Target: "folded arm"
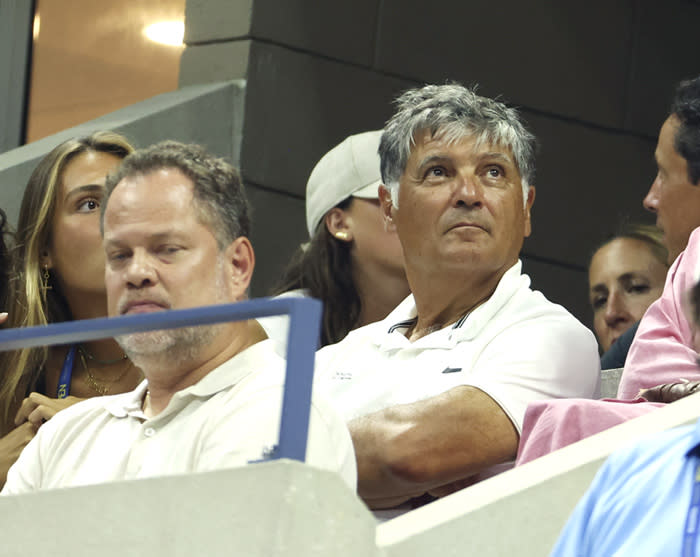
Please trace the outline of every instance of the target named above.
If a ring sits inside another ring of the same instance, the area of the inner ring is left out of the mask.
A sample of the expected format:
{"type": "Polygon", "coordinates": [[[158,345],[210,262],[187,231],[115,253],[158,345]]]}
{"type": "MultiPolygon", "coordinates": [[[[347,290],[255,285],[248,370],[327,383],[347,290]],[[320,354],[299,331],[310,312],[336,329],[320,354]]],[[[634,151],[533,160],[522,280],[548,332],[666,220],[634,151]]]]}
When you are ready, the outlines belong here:
{"type": "Polygon", "coordinates": [[[409,404],[393,406],[353,420],[348,424],[354,444],[358,466],[358,492],[371,508],[384,508],[394,506],[406,500],[429,491],[441,495],[468,484],[468,478],[493,465],[513,459],[517,453],[518,434],[511,421],[499,405],[484,392],[474,387],[460,386],[428,399],[409,404]]]}

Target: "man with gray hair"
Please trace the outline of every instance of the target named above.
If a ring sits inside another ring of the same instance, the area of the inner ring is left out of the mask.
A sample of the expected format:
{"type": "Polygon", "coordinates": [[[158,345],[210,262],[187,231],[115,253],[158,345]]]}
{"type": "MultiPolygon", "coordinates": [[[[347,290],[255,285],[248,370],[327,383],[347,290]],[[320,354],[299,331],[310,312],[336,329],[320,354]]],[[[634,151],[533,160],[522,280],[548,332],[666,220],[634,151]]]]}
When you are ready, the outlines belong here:
{"type": "MultiPolygon", "coordinates": [[[[45,489],[213,470],[243,465],[266,457],[278,439],[285,365],[255,320],[193,327],[127,334],[116,339],[134,364],[141,369],[146,379],[131,393],[87,399],[61,412],[41,427],[10,471],[2,494],[15,494],[45,489]]],[[[105,277],[109,316],[130,315],[235,302],[245,300],[255,261],[249,235],[248,205],[238,172],[225,161],[212,156],[197,146],[168,141],[129,155],[114,175],[107,178],[102,220],[106,265],[105,277]]],[[[310,411],[307,463],[339,473],[351,487],[355,487],[355,464],[350,436],[341,417],[318,397],[314,397],[310,411]]]]}
{"type": "Polygon", "coordinates": [[[530,211],[534,200],[534,139],[520,121],[516,111],[457,84],[410,89],[397,99],[397,110],[385,128],[379,148],[383,184],[379,191],[386,226],[397,231],[405,254],[406,272],[412,293],[383,321],[352,331],[346,339],[317,353],[318,386],[328,393],[349,424],[358,462],[359,492],[369,506],[378,510],[395,507],[424,494],[442,496],[505,468],[515,458],[523,414],[529,401],[548,398],[596,396],[599,384],[599,362],[595,339],[588,330],[564,309],[529,288],[530,279],[521,273],[520,248],[531,231],[530,211]]]}

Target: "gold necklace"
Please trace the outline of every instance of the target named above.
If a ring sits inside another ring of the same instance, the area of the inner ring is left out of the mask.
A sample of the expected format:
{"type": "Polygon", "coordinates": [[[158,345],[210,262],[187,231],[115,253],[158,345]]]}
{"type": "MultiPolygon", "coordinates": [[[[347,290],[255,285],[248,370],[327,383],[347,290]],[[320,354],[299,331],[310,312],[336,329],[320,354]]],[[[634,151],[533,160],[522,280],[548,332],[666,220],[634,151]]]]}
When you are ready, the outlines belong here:
{"type": "Polygon", "coordinates": [[[86,372],[86,381],[91,388],[101,396],[107,395],[112,385],[117,383],[124,377],[131,366],[131,362],[127,359],[127,364],[118,377],[108,382],[108,384],[100,384],[97,379],[92,373],[89,368],[83,351],[79,349],[79,352],[82,364],[86,372]]]}
{"type": "Polygon", "coordinates": [[[78,349],[83,357],[87,358],[95,364],[99,366],[105,366],[114,364],[127,359],[127,355],[124,353],[118,358],[102,360],[98,358],[89,351],[86,347],[79,343],[78,349]]]}

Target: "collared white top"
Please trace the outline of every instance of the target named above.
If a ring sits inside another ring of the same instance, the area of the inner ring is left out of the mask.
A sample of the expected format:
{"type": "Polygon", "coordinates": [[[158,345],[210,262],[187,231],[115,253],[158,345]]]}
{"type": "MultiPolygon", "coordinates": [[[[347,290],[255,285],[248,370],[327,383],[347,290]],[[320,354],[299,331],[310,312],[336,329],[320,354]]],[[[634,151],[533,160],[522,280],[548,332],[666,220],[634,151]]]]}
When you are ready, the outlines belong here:
{"type": "Polygon", "coordinates": [[[535,400],[568,397],[597,397],[599,392],[600,372],[597,345],[593,334],[561,306],[548,301],[540,292],[531,290],[529,277],[521,273],[521,262],[517,263],[504,274],[492,296],[484,303],[455,323],[412,342],[404,334],[416,319],[416,307],[412,294],[382,321],[353,330],[343,341],[319,350],[316,360],[316,384],[347,420],[395,405],[413,402],[431,397],[461,385],[474,386],[487,394],[505,411],[519,433],[527,404],[535,400]]]}
{"type": "MultiPolygon", "coordinates": [[[[208,374],[197,383],[175,394],[162,413],[148,419],[141,409],[147,386],[146,380],[130,393],[89,399],[60,412],[42,427],[11,469],[2,494],[13,494],[53,488],[101,483],[111,481],[198,472],[244,465],[263,458],[272,450],[278,439],[284,376],[284,361],[274,353],[269,341],[262,341],[244,350],[208,374]]],[[[338,472],[354,491],[356,485],[355,458],[349,433],[341,417],[318,397],[314,397],[311,410],[306,462],[313,466],[338,472]]]]}

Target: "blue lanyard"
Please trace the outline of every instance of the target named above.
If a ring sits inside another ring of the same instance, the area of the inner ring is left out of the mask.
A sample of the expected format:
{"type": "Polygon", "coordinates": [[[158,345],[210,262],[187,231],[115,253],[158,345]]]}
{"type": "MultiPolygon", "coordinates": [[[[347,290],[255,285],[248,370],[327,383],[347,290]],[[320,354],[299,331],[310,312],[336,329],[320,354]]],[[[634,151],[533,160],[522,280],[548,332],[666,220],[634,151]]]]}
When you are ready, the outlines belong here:
{"type": "Polygon", "coordinates": [[[697,543],[698,531],[700,527],[700,460],[696,463],[693,479],[693,489],[690,504],[687,515],[684,530],[682,557],[694,557],[697,543]]]}
{"type": "Polygon", "coordinates": [[[63,363],[61,373],[59,379],[56,398],[61,399],[66,398],[70,393],[70,387],[77,345],[72,345],[67,353],[63,363]]]}

